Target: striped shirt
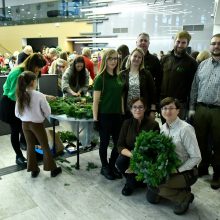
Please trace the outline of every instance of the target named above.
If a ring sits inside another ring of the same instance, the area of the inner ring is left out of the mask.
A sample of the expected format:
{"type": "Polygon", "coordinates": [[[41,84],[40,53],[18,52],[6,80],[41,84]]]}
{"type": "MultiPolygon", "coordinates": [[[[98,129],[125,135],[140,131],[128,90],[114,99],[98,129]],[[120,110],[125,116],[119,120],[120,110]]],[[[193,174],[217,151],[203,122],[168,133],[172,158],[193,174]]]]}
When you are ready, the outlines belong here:
{"type": "Polygon", "coordinates": [[[190,109],[194,109],[196,103],[201,102],[206,104],[210,104],[218,106],[220,106],[220,61],[216,61],[211,57],[200,64],[195,75],[192,85],[190,97],[190,109]]]}

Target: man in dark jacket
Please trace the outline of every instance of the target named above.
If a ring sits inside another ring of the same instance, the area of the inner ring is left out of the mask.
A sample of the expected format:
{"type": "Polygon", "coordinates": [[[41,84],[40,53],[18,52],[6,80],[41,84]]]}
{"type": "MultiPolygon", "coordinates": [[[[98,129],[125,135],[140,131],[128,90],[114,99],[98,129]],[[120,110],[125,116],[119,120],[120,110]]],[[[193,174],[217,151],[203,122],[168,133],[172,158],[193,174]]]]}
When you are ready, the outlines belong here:
{"type": "Polygon", "coordinates": [[[161,60],[162,70],[163,70],[161,90],[161,99],[168,97],[173,97],[178,99],[181,103],[182,107],[180,110],[179,117],[185,120],[188,112],[188,105],[191,86],[195,73],[197,69],[197,63],[191,56],[187,54],[186,50],[188,46],[191,39],[191,35],[186,31],[182,31],[177,33],[174,42],[174,48],[170,54],[164,56],[161,60]]]}

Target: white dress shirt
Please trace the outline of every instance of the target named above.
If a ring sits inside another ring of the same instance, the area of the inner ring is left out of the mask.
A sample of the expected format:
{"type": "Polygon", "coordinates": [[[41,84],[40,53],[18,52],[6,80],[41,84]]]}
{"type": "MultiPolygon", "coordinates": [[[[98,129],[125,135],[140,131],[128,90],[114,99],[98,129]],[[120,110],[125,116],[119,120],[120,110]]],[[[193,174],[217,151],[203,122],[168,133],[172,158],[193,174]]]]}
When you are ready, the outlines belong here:
{"type": "Polygon", "coordinates": [[[201,155],[194,129],[191,125],[182,120],[178,117],[177,118],[174,122],[169,125],[166,123],[163,124],[161,129],[161,133],[163,133],[167,136],[171,137],[175,146],[176,146],[175,151],[177,154],[182,163],[178,169],[179,172],[184,172],[182,171],[190,170],[195,166],[201,161],[201,155]]]}

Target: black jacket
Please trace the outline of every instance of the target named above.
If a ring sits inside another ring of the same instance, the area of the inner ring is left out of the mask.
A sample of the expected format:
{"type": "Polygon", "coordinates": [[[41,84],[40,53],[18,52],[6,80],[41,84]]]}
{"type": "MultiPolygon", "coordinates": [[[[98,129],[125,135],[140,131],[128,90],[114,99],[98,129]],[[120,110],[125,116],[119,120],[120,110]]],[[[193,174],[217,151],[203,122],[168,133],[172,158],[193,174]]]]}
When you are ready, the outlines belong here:
{"type": "Polygon", "coordinates": [[[121,129],[119,137],[117,147],[118,147],[118,151],[120,154],[123,149],[133,150],[136,139],[136,138],[138,135],[142,130],[147,131],[153,130],[154,131],[160,131],[159,125],[156,121],[149,117],[145,117],[142,121],[140,125],[139,124],[137,119],[132,118],[125,121],[124,122],[121,129]]]}
{"type": "Polygon", "coordinates": [[[197,63],[191,56],[186,53],[182,56],[178,57],[174,55],[174,51],[172,51],[171,54],[166,55],[161,59],[161,63],[163,71],[163,76],[161,90],[161,99],[162,99],[169,96],[169,97],[173,97],[178,99],[182,102],[187,102],[189,98],[191,87],[192,82],[196,71],[197,69],[197,63]]]}
{"type": "MultiPolygon", "coordinates": [[[[140,90],[140,96],[146,101],[147,105],[147,109],[150,110],[151,104],[156,104],[156,96],[155,85],[152,77],[151,74],[143,69],[139,72],[140,90]]],[[[121,72],[120,71],[120,76],[125,85],[124,88],[123,95],[124,93],[124,105],[126,111],[127,105],[127,100],[129,88],[129,70],[127,69],[121,72]]]]}

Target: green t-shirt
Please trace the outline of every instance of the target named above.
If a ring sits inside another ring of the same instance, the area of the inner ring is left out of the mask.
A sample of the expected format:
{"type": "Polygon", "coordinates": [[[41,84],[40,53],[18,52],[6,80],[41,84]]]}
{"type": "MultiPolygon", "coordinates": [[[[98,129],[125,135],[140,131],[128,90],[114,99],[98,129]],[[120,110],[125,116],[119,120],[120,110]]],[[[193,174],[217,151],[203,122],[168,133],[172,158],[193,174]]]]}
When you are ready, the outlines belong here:
{"type": "Polygon", "coordinates": [[[16,97],[15,92],[16,94],[16,88],[17,80],[19,76],[23,71],[20,67],[16,67],[18,68],[15,68],[11,71],[7,77],[6,81],[3,86],[4,93],[2,94],[4,95],[11,99],[11,100],[16,101],[16,97]]]}
{"type": "Polygon", "coordinates": [[[117,75],[111,75],[106,72],[100,75],[99,75],[95,78],[94,87],[94,91],[101,91],[101,94],[99,106],[99,112],[102,113],[117,113],[121,114],[122,112],[122,95],[123,83],[119,78],[117,75]]]}

